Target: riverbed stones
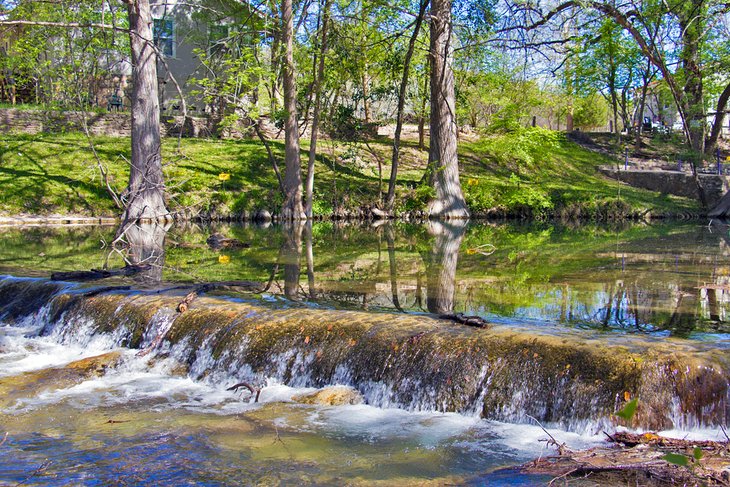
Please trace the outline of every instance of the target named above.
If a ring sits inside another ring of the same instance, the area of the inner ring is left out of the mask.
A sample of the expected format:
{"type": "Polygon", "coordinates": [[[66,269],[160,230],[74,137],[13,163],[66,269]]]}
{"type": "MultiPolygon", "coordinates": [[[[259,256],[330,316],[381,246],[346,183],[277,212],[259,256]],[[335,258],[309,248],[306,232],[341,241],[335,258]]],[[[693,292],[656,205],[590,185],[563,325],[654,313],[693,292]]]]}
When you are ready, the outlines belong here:
{"type": "Polygon", "coordinates": [[[9,405],[21,398],[35,397],[41,392],[50,390],[65,389],[89,379],[103,375],[109,369],[118,366],[123,357],[122,352],[118,350],[71,362],[63,366],[53,367],[25,373],[0,379],[0,405],[5,406],[9,405]]]}

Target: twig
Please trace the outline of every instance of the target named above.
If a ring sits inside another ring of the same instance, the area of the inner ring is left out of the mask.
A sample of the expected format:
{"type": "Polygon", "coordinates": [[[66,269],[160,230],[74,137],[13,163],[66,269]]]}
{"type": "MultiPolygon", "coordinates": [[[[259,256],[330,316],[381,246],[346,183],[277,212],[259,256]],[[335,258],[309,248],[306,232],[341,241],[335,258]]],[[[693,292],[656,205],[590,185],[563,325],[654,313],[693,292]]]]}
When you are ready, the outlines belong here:
{"type": "Polygon", "coordinates": [[[16,487],[22,485],[26,483],[34,477],[46,470],[52,463],[50,460],[46,460],[29,476],[25,479],[21,481],[16,484],[16,487]]]}
{"type": "Polygon", "coordinates": [[[3,438],[0,442],[0,446],[2,446],[6,441],[8,437],[9,433],[7,432],[6,432],[3,438]]]}
{"type": "Polygon", "coordinates": [[[559,443],[544,427],[536,418],[530,415],[525,415],[531,419],[549,436],[550,440],[547,444],[557,447],[559,455],[562,455],[567,452],[571,452],[571,450],[567,447],[565,443],[559,443]]]}
{"type": "Polygon", "coordinates": [[[252,385],[246,382],[240,382],[226,389],[228,391],[236,391],[240,388],[246,388],[252,393],[250,394],[255,394],[255,398],[254,403],[258,403],[261,391],[261,389],[253,387],[252,385]]]}

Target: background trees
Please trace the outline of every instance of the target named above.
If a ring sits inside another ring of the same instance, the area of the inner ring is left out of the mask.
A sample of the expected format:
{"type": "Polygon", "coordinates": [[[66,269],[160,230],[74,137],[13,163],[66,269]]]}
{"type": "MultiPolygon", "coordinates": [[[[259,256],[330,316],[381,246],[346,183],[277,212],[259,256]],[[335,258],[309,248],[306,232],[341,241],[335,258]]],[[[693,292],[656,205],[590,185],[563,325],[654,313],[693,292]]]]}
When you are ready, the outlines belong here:
{"type": "Polygon", "coordinates": [[[223,128],[241,123],[265,145],[279,182],[283,216],[287,219],[311,218],[316,194],[335,199],[331,191],[315,184],[313,162],[322,157],[320,131],[348,142],[374,136],[378,125],[395,126],[389,169],[380,161],[379,181],[389,180],[387,194],[369,204],[390,212],[396,208],[402,127],[408,122],[420,125],[420,148],[425,148],[426,121],[430,122],[429,172],[423,179],[433,184],[431,212],[434,216],[464,217],[468,214],[461,191],[456,146],[460,131],[486,136],[517,132],[536,124],[550,129],[612,130],[617,136],[639,125],[645,103],[653,95],[665,89],[678,114],[695,167],[715,148],[730,94],[728,6],[718,0],[589,2],[567,1],[540,5],[529,2],[463,0],[453,6],[450,1],[398,0],[386,3],[373,0],[291,0],[253,2],[234,0],[157,1],[153,0],[61,0],[51,3],[31,0],[3,1],[1,24],[16,30],[0,57],[6,99],[12,101],[20,86],[31,87],[31,101],[68,107],[105,106],[107,94],[124,86],[125,71],[118,68],[130,59],[134,65],[135,88],[129,92],[135,129],[127,202],[128,214],[146,219],[166,215],[162,169],[155,118],[160,110],[152,99],[159,90],[154,84],[169,77],[165,68],[181,61],[165,55],[154,29],[160,11],[177,18],[173,43],[196,43],[194,74],[178,81],[182,97],[221,122],[223,128]],[[270,143],[272,125],[286,134],[283,161],[270,143]],[[299,138],[309,151],[304,191],[299,138]],[[142,14],[152,1],[150,15],[142,14]]]}

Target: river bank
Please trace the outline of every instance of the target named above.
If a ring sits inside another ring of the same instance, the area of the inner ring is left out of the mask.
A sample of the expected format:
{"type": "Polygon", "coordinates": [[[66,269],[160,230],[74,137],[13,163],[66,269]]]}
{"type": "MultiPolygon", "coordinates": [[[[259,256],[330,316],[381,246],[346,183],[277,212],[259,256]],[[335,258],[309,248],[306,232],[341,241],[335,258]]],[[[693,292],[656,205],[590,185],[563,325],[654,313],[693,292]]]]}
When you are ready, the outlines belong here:
{"type": "MultiPolygon", "coordinates": [[[[460,142],[461,180],[473,217],[510,218],[543,218],[557,217],[592,220],[701,215],[696,201],[633,188],[601,175],[600,166],[617,164],[612,158],[586,149],[568,140],[561,134],[540,129],[526,129],[522,132],[465,139],[460,142]]],[[[119,194],[126,186],[129,149],[126,138],[97,136],[90,138],[73,132],[60,134],[0,134],[0,179],[5,189],[0,197],[0,214],[8,218],[17,215],[30,215],[40,218],[58,215],[60,220],[81,217],[112,218],[122,213],[114,204],[111,192],[119,194]]],[[[265,150],[256,140],[180,139],[166,138],[163,143],[169,210],[180,220],[217,221],[245,220],[260,212],[267,212],[274,218],[281,205],[281,196],[265,150]]],[[[382,165],[389,157],[392,140],[383,136],[363,142],[322,141],[322,156],[317,160],[314,211],[320,218],[343,219],[371,218],[387,185],[387,169],[382,165]]],[[[420,183],[427,161],[427,152],[420,150],[415,141],[406,140],[403,147],[395,214],[412,219],[422,218],[432,190],[420,183]]],[[[280,158],[284,149],[279,141],[271,141],[275,155],[280,158]]]]}

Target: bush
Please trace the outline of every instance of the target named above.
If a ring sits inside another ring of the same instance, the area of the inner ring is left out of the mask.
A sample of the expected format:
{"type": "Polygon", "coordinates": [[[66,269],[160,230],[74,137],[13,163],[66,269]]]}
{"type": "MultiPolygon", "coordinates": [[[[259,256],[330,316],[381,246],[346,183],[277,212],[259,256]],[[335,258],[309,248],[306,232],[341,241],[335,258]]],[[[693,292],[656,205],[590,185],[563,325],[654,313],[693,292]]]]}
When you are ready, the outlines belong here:
{"type": "Polygon", "coordinates": [[[325,129],[330,137],[341,140],[348,141],[358,140],[362,138],[371,138],[377,136],[377,124],[371,123],[365,123],[360,119],[355,116],[353,107],[341,105],[337,105],[331,118],[325,125],[325,129]]]}

